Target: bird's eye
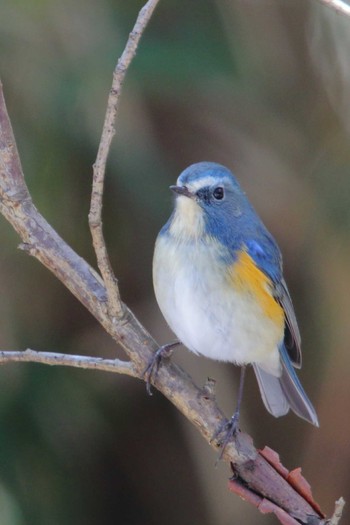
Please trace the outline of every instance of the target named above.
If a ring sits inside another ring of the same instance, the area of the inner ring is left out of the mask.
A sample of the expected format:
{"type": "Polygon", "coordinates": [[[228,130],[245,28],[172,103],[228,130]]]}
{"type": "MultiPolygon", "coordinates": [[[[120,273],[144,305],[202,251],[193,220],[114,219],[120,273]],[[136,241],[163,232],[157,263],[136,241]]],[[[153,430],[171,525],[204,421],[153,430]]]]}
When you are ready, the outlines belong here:
{"type": "Polygon", "coordinates": [[[214,189],[213,194],[214,198],[217,200],[222,200],[224,197],[224,189],[222,187],[218,187],[214,189]]]}

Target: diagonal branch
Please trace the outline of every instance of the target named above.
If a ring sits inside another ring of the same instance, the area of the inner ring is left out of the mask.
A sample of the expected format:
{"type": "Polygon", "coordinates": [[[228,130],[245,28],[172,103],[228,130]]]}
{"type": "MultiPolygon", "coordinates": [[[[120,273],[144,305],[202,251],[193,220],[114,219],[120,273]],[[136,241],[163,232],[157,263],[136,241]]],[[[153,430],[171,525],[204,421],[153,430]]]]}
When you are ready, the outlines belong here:
{"type": "Polygon", "coordinates": [[[141,37],[159,0],[149,0],[140,11],[133,29],[129,36],[127,43],[114,71],[112,86],[109,94],[106,113],[99,147],[96,160],[93,169],[93,183],[89,217],[89,223],[98,265],[105,285],[107,294],[108,310],[111,317],[121,319],[126,312],[120,298],[118,283],[111,266],[103,234],[102,221],[102,210],[105,170],[112,139],[116,131],[115,124],[122,85],[128,68],[136,52],[141,37]]]}

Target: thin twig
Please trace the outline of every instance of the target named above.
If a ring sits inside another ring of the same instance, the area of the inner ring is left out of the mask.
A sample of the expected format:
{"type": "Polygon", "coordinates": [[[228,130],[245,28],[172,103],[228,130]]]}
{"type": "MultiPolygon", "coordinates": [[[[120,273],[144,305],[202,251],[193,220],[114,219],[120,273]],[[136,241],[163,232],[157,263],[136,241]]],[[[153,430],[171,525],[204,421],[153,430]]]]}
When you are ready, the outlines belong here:
{"type": "Polygon", "coordinates": [[[122,374],[134,377],[137,377],[138,375],[132,363],[116,359],[107,359],[88,356],[63,354],[61,353],[38,351],[30,349],[23,351],[0,350],[0,364],[16,362],[30,362],[58,366],[67,366],[85,369],[89,369],[105,371],[122,374]]]}
{"type": "Polygon", "coordinates": [[[327,524],[328,525],[338,525],[340,522],[345,504],[345,500],[341,497],[335,503],[335,508],[334,513],[330,520],[326,522],[327,524]]]}
{"type": "Polygon", "coordinates": [[[108,99],[106,114],[96,160],[93,169],[93,183],[89,216],[89,223],[98,265],[106,288],[109,314],[112,318],[121,319],[125,314],[125,309],[120,297],[118,283],[111,266],[103,234],[102,213],[103,194],[106,165],[112,139],[116,131],[116,119],[121,90],[127,70],[135,54],[142,35],[159,0],[149,0],[140,11],[133,29],[130,34],[127,43],[114,71],[112,85],[108,99]]]}
{"type": "Polygon", "coordinates": [[[350,6],[343,1],[341,0],[317,0],[321,3],[331,8],[341,14],[348,16],[350,16],[350,6]]]}

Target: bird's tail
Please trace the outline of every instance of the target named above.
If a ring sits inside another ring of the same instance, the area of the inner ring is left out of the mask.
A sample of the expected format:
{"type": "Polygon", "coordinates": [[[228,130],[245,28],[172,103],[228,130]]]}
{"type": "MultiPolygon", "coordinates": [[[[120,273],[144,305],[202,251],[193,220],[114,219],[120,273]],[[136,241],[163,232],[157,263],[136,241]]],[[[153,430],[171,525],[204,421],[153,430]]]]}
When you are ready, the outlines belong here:
{"type": "Polygon", "coordinates": [[[266,408],[273,416],[278,417],[286,414],[290,408],[300,417],[318,427],[319,425],[317,416],[315,410],[307,396],[298,378],[286,351],[283,346],[280,351],[282,369],[282,373],[280,377],[276,377],[270,374],[261,368],[256,364],[253,365],[259,386],[261,395],[266,408]]]}

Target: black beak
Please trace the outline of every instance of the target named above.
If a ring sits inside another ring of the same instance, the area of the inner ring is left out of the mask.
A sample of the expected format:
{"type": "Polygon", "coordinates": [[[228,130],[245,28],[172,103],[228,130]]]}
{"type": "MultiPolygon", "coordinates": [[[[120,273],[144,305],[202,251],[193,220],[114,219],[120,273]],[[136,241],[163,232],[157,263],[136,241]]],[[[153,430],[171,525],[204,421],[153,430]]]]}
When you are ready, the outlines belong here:
{"type": "Polygon", "coordinates": [[[194,195],[190,192],[186,186],[181,186],[173,185],[169,187],[174,193],[185,196],[189,198],[194,198],[194,195]]]}

